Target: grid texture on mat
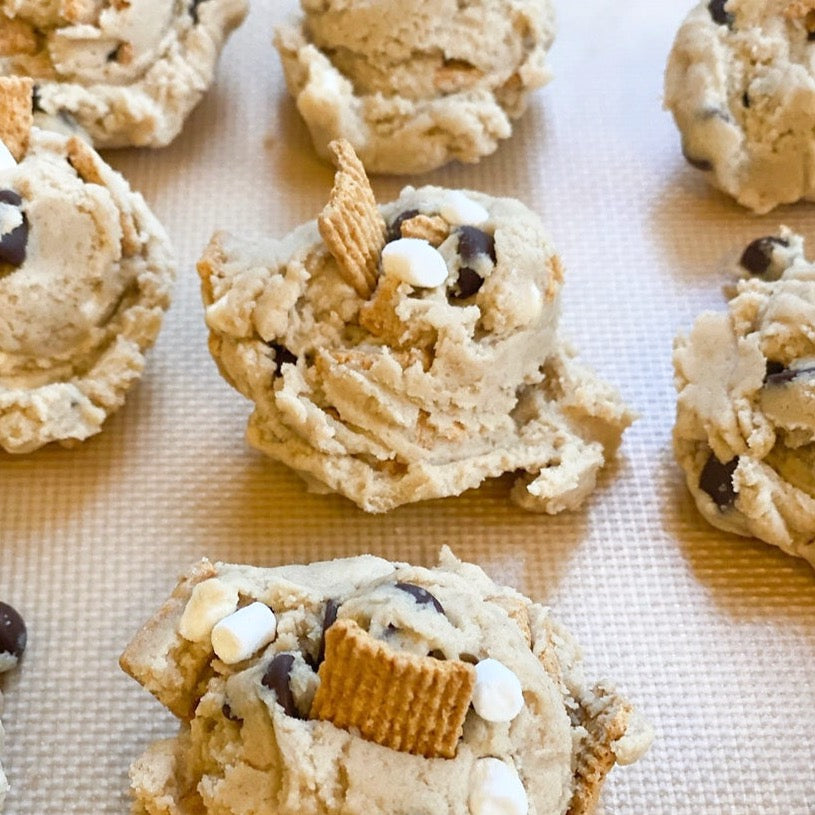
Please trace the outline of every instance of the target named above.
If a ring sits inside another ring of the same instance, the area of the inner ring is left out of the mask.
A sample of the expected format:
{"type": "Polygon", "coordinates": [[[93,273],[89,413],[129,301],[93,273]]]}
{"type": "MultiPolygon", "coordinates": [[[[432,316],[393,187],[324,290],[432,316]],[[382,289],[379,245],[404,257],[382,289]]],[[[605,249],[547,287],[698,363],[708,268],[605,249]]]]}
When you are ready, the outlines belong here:
{"type": "MultiPolygon", "coordinates": [[[[29,622],[30,646],[20,670],[2,680],[6,698],[6,768],[12,784],[7,815],[111,814],[128,811],[126,768],[149,741],[174,732],[173,719],[115,666],[120,650],[190,562],[200,557],[269,565],[368,552],[430,564],[442,543],[555,609],[583,644],[590,675],[614,678],[654,722],[657,739],[641,763],[612,774],[602,799],[606,815],[811,814],[815,806],[815,571],[763,545],[712,530],[697,516],[669,451],[674,402],[670,362],[671,340],[701,309],[722,307],[720,262],[728,253],[783,223],[806,235],[815,253],[815,209],[796,205],[758,219],[707,188],[680,157],[677,133],[661,107],[661,76],[669,46],[687,3],[558,2],[559,33],[551,56],[556,79],[537,95],[513,138],[478,166],[454,166],[408,182],[472,188],[519,198],[543,215],[567,268],[563,324],[585,359],[618,386],[641,417],[626,434],[620,455],[584,511],[549,518],[526,514],[507,503],[508,483],[497,482],[462,497],[399,509],[384,517],[367,517],[341,498],[309,496],[295,476],[247,448],[242,438],[249,405],[220,379],[208,354],[194,263],[214,228],[280,235],[319,212],[331,186],[332,170],[313,157],[306,132],[283,89],[280,67],[270,44],[272,26],[295,10],[291,2],[257,4],[227,47],[214,86],[175,144],[161,151],[109,152],[107,157],[153,205],[177,246],[182,264],[171,310],[142,382],[102,434],[74,450],[46,449],[21,459],[0,454],[0,598],[15,605],[29,622]]],[[[404,180],[381,177],[372,182],[380,201],[394,198],[404,180]]]]}

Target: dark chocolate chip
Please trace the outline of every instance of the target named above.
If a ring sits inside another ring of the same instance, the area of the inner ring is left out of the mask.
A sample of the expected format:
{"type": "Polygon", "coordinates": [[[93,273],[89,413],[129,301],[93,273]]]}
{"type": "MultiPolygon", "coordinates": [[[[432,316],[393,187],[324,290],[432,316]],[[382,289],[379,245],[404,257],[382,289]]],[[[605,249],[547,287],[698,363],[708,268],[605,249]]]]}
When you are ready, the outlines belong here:
{"type": "Polygon", "coordinates": [[[294,718],[300,718],[291,689],[289,679],[291,670],[294,663],[294,655],[289,653],[282,653],[276,655],[269,664],[261,681],[265,687],[275,692],[277,700],[287,715],[294,718]]]}
{"type": "Polygon", "coordinates": [[[466,225],[460,227],[458,231],[459,236],[458,253],[464,263],[469,264],[476,260],[480,255],[488,255],[494,264],[496,262],[495,243],[493,236],[475,227],[466,225]]]}
{"type": "Polygon", "coordinates": [[[442,661],[446,660],[445,654],[441,650],[435,649],[429,652],[428,656],[429,656],[437,660],[442,661]]]}
{"type": "Polygon", "coordinates": [[[710,496],[720,510],[725,510],[734,504],[736,497],[736,492],[733,486],[732,477],[738,464],[738,456],[725,463],[720,462],[712,452],[701,472],[699,480],[699,488],[710,496]]]}
{"type": "Polygon", "coordinates": [[[394,220],[388,227],[386,235],[386,242],[391,242],[401,238],[401,226],[403,222],[419,215],[419,211],[415,209],[411,209],[403,212],[397,216],[394,220]]]}
{"type": "Polygon", "coordinates": [[[693,167],[702,171],[711,171],[713,168],[713,163],[706,159],[695,157],[688,153],[683,145],[682,154],[686,161],[693,167]]]}
{"type": "Polygon", "coordinates": [[[0,653],[8,653],[19,659],[22,655],[25,649],[27,641],[27,631],[25,623],[20,614],[10,605],[0,602],[0,653]]]}
{"type": "Polygon", "coordinates": [[[779,386],[790,382],[801,376],[810,376],[815,374],[815,367],[789,368],[778,362],[768,360],[767,363],[764,384],[771,386],[779,386]]]}
{"type": "Polygon", "coordinates": [[[739,260],[740,265],[751,274],[758,276],[765,274],[771,266],[773,251],[776,246],[789,246],[788,241],[774,236],[768,236],[754,240],[746,247],[739,260]]]}
{"type": "Polygon", "coordinates": [[[397,582],[395,587],[409,594],[421,605],[432,605],[439,614],[444,614],[444,609],[438,600],[428,591],[422,587],[411,583],[397,582]]]}
{"type": "MultiPolygon", "coordinates": [[[[16,267],[21,266],[25,260],[29,229],[27,218],[23,212],[21,224],[9,232],[0,237],[0,263],[6,264],[16,267]]],[[[17,207],[21,206],[22,200],[19,194],[12,190],[4,189],[0,191],[0,202],[17,207]]]]}
{"type": "Polygon", "coordinates": [[[198,10],[198,6],[206,0],[192,0],[188,8],[190,14],[193,20],[194,24],[198,25],[199,21],[198,10]]]}
{"type": "Polygon", "coordinates": [[[34,113],[41,112],[45,112],[41,106],[41,102],[40,91],[39,86],[35,84],[32,90],[32,110],[34,113]]]}
{"type": "Polygon", "coordinates": [[[339,604],[335,599],[329,599],[326,603],[322,626],[321,637],[318,651],[316,668],[324,661],[325,655],[325,640],[327,631],[336,620],[339,604]]]}
{"type": "Polygon", "coordinates": [[[237,722],[242,721],[241,717],[234,714],[231,707],[228,702],[224,702],[221,710],[224,717],[230,721],[237,722]]]}
{"type": "Polygon", "coordinates": [[[269,348],[273,350],[275,354],[275,377],[281,376],[282,365],[286,363],[297,364],[297,356],[284,346],[278,343],[270,342],[268,344],[269,348]]]}
{"type": "Polygon", "coordinates": [[[479,274],[469,267],[464,267],[459,270],[458,276],[450,295],[451,299],[456,300],[464,300],[472,296],[478,292],[485,281],[479,274]]]}
{"type": "Polygon", "coordinates": [[[726,4],[727,0],[711,0],[708,4],[708,10],[712,18],[717,24],[731,26],[733,19],[733,15],[725,11],[724,7],[726,4]]]}
{"type": "Polygon", "coordinates": [[[751,104],[750,98],[747,92],[745,91],[742,96],[742,104],[744,108],[750,108],[751,104]]]}

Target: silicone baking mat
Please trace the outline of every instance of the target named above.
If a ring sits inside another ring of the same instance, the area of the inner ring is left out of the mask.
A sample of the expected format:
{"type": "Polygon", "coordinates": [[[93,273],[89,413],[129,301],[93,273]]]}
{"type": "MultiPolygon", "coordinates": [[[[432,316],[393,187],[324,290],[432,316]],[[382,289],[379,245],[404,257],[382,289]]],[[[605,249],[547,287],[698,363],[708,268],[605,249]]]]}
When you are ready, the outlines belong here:
{"type": "Polygon", "coordinates": [[[248,448],[242,438],[250,405],[221,380],[208,354],[194,262],[214,229],[280,235],[318,213],[331,187],[332,169],[316,160],[305,129],[284,90],[277,56],[270,44],[273,26],[296,10],[292,1],[257,3],[224,52],[215,84],[174,144],[164,150],[107,152],[106,158],[142,191],[170,232],[181,261],[174,301],[142,382],[102,434],[71,450],[54,447],[23,457],[0,456],[0,597],[18,608],[28,621],[30,645],[20,669],[3,679],[7,736],[4,763],[12,785],[6,815],[128,812],[127,766],[151,740],[174,733],[173,718],[116,666],[121,648],[173,587],[176,575],[200,557],[269,565],[367,552],[430,564],[442,543],[556,610],[584,646],[589,676],[614,678],[654,723],[657,739],[644,761],[612,773],[601,805],[608,815],[812,814],[815,806],[815,570],[769,547],[715,531],[698,517],[669,451],[674,402],[670,356],[673,337],[703,308],[722,308],[720,261],[731,251],[785,223],[815,241],[815,207],[801,203],[758,219],[715,192],[681,158],[677,133],[661,105],[662,72],[674,32],[688,8],[685,2],[559,2],[552,83],[537,94],[511,140],[477,166],[453,166],[417,179],[374,178],[379,200],[394,198],[403,183],[432,183],[514,196],[541,213],[568,270],[562,324],[587,361],[619,388],[640,415],[585,509],[553,517],[531,515],[507,503],[508,483],[498,481],[458,498],[401,508],[385,516],[367,516],[342,498],[309,495],[294,475],[248,448]]]}

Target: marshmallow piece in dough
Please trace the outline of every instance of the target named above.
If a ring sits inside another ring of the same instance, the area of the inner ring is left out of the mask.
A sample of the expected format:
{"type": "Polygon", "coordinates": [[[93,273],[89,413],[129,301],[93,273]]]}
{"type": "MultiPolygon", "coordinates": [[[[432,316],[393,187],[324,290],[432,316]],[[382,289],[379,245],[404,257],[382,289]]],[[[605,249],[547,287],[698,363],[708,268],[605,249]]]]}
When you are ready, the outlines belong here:
{"type": "Polygon", "coordinates": [[[440,209],[441,216],[452,225],[471,225],[475,226],[485,223],[489,218],[489,214],[485,207],[470,198],[458,190],[451,190],[446,193],[444,202],[440,209]]]}
{"type": "Polygon", "coordinates": [[[179,633],[186,639],[193,642],[202,642],[210,636],[213,628],[216,624],[236,611],[238,604],[238,589],[216,578],[212,578],[195,585],[182,615],[179,625],[179,633]]]}
{"type": "Polygon", "coordinates": [[[401,238],[387,244],[382,250],[381,259],[384,273],[416,287],[432,288],[441,285],[446,280],[448,273],[447,265],[442,255],[425,240],[417,238],[401,238]]]}
{"type": "Polygon", "coordinates": [[[18,165],[16,161],[8,148],[2,140],[0,140],[0,171],[14,168],[18,165]]]}
{"type": "Polygon", "coordinates": [[[480,661],[475,667],[476,678],[473,694],[472,705],[478,715],[483,719],[490,722],[508,722],[515,718],[524,705],[524,701],[521,684],[516,674],[499,661],[491,657],[480,661]]]}
{"type": "Polygon", "coordinates": [[[469,808],[472,815],[528,815],[528,797],[515,768],[495,757],[485,757],[477,760],[473,766],[471,777],[471,789],[469,797],[469,808]]]}
{"type": "Polygon", "coordinates": [[[255,602],[236,611],[216,624],[212,630],[211,641],[216,654],[225,664],[235,664],[248,658],[258,650],[272,641],[276,634],[276,617],[270,608],[261,602],[255,602]]]}

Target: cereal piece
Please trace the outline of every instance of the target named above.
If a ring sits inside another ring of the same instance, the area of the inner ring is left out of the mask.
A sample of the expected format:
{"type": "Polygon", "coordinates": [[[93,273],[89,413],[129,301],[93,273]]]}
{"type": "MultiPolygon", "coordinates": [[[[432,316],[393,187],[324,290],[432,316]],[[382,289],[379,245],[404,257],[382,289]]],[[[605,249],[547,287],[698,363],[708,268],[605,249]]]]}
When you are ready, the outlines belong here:
{"type": "Polygon", "coordinates": [[[447,221],[439,216],[431,216],[419,214],[403,221],[400,225],[401,237],[406,238],[415,238],[424,239],[434,247],[438,247],[449,235],[450,227],[447,221]]]}
{"type": "Polygon", "coordinates": [[[386,227],[363,167],[350,144],[343,139],[331,143],[329,147],[337,169],[334,186],[328,203],[318,218],[319,232],[337,263],[341,274],[348,284],[352,286],[359,296],[368,299],[375,288],[380,255],[385,242],[386,227]]]}
{"type": "Polygon", "coordinates": [[[393,749],[427,757],[454,757],[465,717],[470,704],[475,678],[473,667],[458,660],[442,661],[391,650],[387,645],[374,639],[351,620],[339,620],[327,630],[325,660],[319,670],[320,683],[312,705],[311,717],[330,721],[341,729],[358,728],[363,738],[393,749]]]}
{"type": "Polygon", "coordinates": [[[16,77],[0,77],[0,138],[9,150],[15,160],[20,161],[28,149],[30,133],[33,122],[32,102],[33,82],[30,78],[16,77]]]}
{"type": "Polygon", "coordinates": [[[5,57],[25,54],[30,55],[36,52],[38,48],[38,39],[36,33],[31,25],[25,21],[0,15],[0,57],[5,57]]]}

